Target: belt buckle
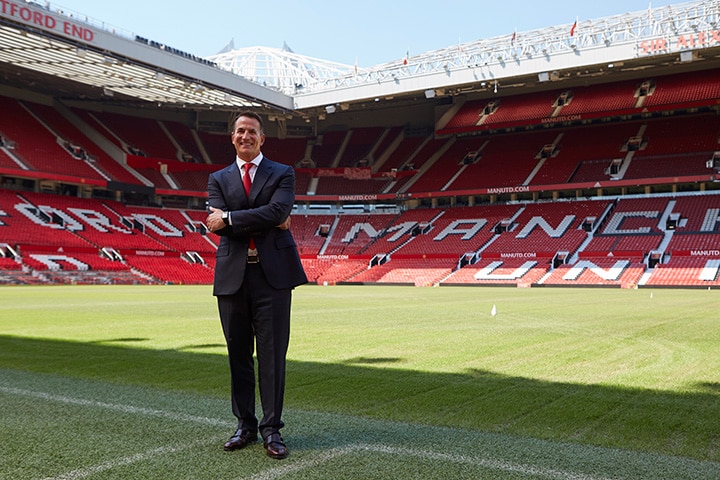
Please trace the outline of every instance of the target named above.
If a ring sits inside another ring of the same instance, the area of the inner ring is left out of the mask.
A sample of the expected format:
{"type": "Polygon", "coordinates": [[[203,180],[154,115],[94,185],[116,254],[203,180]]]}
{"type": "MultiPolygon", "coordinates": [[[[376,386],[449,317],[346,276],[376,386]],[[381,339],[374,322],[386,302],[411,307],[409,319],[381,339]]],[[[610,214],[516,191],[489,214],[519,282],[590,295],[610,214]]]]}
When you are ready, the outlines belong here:
{"type": "Polygon", "coordinates": [[[249,254],[247,257],[247,263],[250,264],[255,264],[259,263],[259,257],[257,254],[253,255],[249,254]]]}

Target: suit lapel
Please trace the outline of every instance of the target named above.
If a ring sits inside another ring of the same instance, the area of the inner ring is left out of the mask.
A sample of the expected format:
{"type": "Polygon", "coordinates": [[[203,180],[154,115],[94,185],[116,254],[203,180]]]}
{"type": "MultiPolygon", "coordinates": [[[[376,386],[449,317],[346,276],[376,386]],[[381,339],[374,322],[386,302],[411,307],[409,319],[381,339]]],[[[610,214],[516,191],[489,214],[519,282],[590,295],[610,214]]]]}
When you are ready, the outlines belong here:
{"type": "Polygon", "coordinates": [[[272,172],[272,167],[270,161],[264,156],[257,169],[250,191],[249,203],[252,205],[260,192],[270,177],[272,172]]]}
{"type": "Polygon", "coordinates": [[[227,167],[223,173],[223,176],[227,186],[225,193],[227,197],[228,207],[236,208],[240,206],[246,206],[248,203],[245,192],[240,171],[235,162],[227,167]]]}

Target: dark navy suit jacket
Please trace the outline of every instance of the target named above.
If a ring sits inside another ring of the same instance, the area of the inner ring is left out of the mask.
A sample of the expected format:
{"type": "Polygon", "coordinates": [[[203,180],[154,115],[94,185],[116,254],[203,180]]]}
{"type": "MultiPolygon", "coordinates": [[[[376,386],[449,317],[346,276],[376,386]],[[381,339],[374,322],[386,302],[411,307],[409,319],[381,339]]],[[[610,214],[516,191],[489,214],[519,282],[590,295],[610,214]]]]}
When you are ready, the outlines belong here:
{"type": "Polygon", "coordinates": [[[208,205],[230,212],[232,224],[216,232],[221,238],[217,252],[213,295],[231,295],[238,291],[243,282],[247,259],[248,246],[250,237],[254,238],[261,266],[269,284],[276,289],[288,289],[307,282],[294,239],[290,230],[283,230],[277,227],[290,215],[295,198],[295,175],[292,167],[263,158],[256,171],[249,197],[245,193],[240,172],[236,162],[210,175],[208,182],[208,205]]]}

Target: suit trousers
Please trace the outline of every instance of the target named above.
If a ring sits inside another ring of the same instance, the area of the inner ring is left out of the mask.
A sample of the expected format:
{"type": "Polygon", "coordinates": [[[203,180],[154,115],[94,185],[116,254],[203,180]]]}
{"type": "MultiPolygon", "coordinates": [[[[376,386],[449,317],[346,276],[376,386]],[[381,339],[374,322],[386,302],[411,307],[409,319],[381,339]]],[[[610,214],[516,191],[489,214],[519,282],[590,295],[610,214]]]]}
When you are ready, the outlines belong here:
{"type": "Polygon", "coordinates": [[[286,356],[289,342],[290,326],[291,289],[275,289],[268,284],[260,264],[247,264],[242,286],[235,294],[217,296],[220,319],[227,345],[230,368],[232,409],[238,420],[238,427],[253,431],[259,431],[263,438],[278,431],[284,425],[281,419],[283,406],[286,368],[286,356]],[[257,369],[259,390],[263,416],[259,423],[255,411],[255,377],[254,346],[257,350],[257,369]]]}

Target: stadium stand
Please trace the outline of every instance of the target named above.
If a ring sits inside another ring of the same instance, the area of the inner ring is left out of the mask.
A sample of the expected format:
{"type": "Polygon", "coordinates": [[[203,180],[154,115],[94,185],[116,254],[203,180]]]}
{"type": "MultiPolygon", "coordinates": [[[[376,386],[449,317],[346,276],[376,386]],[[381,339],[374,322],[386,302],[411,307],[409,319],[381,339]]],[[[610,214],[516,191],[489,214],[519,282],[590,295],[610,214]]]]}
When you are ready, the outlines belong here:
{"type": "Polygon", "coordinates": [[[98,146],[70,121],[54,108],[48,106],[30,102],[23,102],[23,106],[59,139],[67,149],[74,150],[74,158],[87,162],[105,178],[130,183],[134,183],[138,181],[128,170],[109,156],[103,149],[98,146]]]}
{"type": "Polygon", "coordinates": [[[84,159],[74,156],[69,149],[63,145],[64,141],[47,128],[19,101],[6,97],[0,96],[0,108],[3,114],[0,120],[0,130],[4,139],[13,145],[12,153],[18,162],[17,169],[39,171],[103,181],[101,174],[90,166],[84,159]]]}
{"type": "MultiPolygon", "coordinates": [[[[357,284],[571,286],[716,288],[720,284],[720,106],[720,78],[712,49],[698,44],[689,57],[679,52],[660,58],[632,58],[621,75],[622,62],[516,74],[514,79],[478,78],[486,64],[462,64],[460,70],[476,75],[472,82],[408,94],[393,104],[394,90],[401,82],[397,69],[386,95],[292,111],[249,99],[268,119],[264,155],[295,168],[297,202],[290,224],[310,282],[322,285],[357,284]]],[[[204,209],[208,174],[234,160],[227,125],[236,109],[211,112],[213,105],[176,104],[169,106],[105,92],[91,101],[83,101],[90,89],[71,97],[66,80],[52,74],[42,76],[44,87],[26,90],[7,74],[0,84],[0,284],[84,283],[211,284],[218,237],[206,231],[204,209]]],[[[452,77],[449,62],[442,76],[452,77]]],[[[546,51],[542,60],[551,63],[552,55],[546,51]]]]}
{"type": "Polygon", "coordinates": [[[179,159],[178,150],[160,122],[156,120],[139,117],[128,117],[124,115],[107,112],[98,112],[93,115],[98,123],[120,140],[125,149],[130,153],[141,156],[163,159],[179,159]]]}
{"type": "MultiPolygon", "coordinates": [[[[398,214],[293,214],[292,226],[302,257],[313,281],[334,284],[342,282],[364,283],[461,284],[638,285],[653,251],[661,254],[647,285],[660,285],[686,278],[690,273],[673,274],[674,268],[693,271],[697,280],[689,285],[710,285],[707,279],[719,254],[720,195],[696,195],[690,196],[536,203],[525,205],[496,205],[409,210],[398,214]]],[[[0,199],[2,210],[2,241],[20,255],[3,261],[4,274],[7,270],[126,271],[133,269],[157,281],[176,283],[209,283],[216,240],[203,231],[202,211],[134,207],[115,202],[72,198],[57,195],[3,190],[0,199]],[[116,261],[98,253],[105,249],[116,253],[116,261]],[[55,256],[51,263],[39,261],[37,255],[55,256]]],[[[91,281],[75,277],[73,283],[91,281]]]]}
{"type": "Polygon", "coordinates": [[[228,163],[228,159],[234,158],[235,152],[230,140],[230,132],[215,132],[199,131],[198,136],[212,164],[224,165],[228,163]]]}
{"type": "Polygon", "coordinates": [[[171,140],[176,143],[179,149],[181,158],[178,159],[187,162],[205,163],[205,156],[201,145],[197,136],[197,131],[190,129],[178,122],[170,121],[164,121],[159,124],[168,131],[168,135],[171,140]]]}

